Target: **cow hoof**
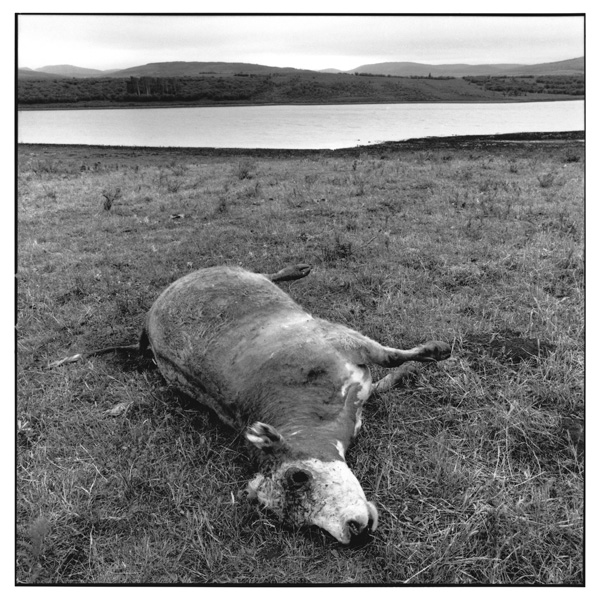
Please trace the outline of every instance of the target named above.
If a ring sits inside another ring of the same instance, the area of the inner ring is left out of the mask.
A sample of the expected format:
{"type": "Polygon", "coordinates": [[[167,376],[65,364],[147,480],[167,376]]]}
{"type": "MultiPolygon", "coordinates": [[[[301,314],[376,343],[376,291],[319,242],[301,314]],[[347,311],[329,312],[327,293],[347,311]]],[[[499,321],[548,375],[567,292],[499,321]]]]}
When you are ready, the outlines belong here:
{"type": "Polygon", "coordinates": [[[449,358],[451,354],[451,346],[445,342],[439,341],[430,341],[423,345],[421,355],[425,361],[440,361],[449,358]]]}
{"type": "Polygon", "coordinates": [[[390,389],[397,387],[403,386],[416,380],[421,370],[420,366],[412,362],[407,362],[396,369],[387,377],[390,377],[390,389]]]}
{"type": "Polygon", "coordinates": [[[419,366],[413,363],[408,363],[399,367],[397,374],[397,381],[395,385],[400,385],[405,383],[410,382],[415,380],[419,374],[420,370],[419,366]]]}
{"type": "Polygon", "coordinates": [[[296,265],[295,266],[295,270],[297,273],[299,277],[305,277],[310,274],[312,267],[307,264],[301,263],[296,265]]]}
{"type": "Polygon", "coordinates": [[[274,282],[287,281],[292,281],[306,277],[311,272],[311,265],[300,263],[286,267],[276,273],[266,276],[274,282]]]}

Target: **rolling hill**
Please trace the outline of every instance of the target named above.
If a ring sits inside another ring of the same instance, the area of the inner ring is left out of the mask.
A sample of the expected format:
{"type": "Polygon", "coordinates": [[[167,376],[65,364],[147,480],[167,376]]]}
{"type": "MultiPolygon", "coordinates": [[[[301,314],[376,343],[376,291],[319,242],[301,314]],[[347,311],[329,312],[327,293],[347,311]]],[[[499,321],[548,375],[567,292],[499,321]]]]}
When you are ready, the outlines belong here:
{"type": "Polygon", "coordinates": [[[347,72],[354,73],[397,76],[429,76],[435,77],[446,76],[454,77],[477,76],[511,76],[572,75],[584,73],[584,57],[555,62],[528,65],[518,64],[484,64],[480,65],[460,64],[447,64],[437,65],[409,62],[389,62],[363,65],[347,72]]]}
{"type": "Polygon", "coordinates": [[[65,76],[54,73],[47,73],[32,69],[28,68],[19,68],[17,72],[18,79],[19,81],[28,80],[48,80],[61,79],[65,77],[65,76]]]}
{"type": "Polygon", "coordinates": [[[530,75],[539,76],[550,75],[554,76],[559,75],[572,75],[583,74],[585,70],[585,64],[584,57],[567,60],[528,66],[520,66],[512,68],[505,75],[518,76],[530,75]]]}
{"type": "Polygon", "coordinates": [[[585,80],[583,72],[583,58],[537,65],[493,65],[497,70],[490,74],[491,64],[469,71],[478,75],[457,75],[467,72],[470,65],[428,65],[416,63],[383,63],[360,67],[365,72],[323,72],[241,63],[207,62],[174,62],[154,63],[113,72],[97,71],[66,65],[46,67],[42,70],[18,69],[17,99],[20,108],[52,107],[61,108],[117,106],[180,105],[290,104],[381,103],[416,102],[507,102],[582,99],[585,94],[585,80]],[[54,68],[61,73],[47,72],[54,68]]]}
{"type": "MultiPolygon", "coordinates": [[[[38,69],[18,69],[18,78],[41,79],[49,76],[81,78],[100,77],[192,77],[202,75],[227,75],[242,74],[251,75],[321,73],[344,73],[335,69],[325,69],[320,71],[275,67],[248,63],[171,61],[154,63],[118,70],[99,70],[67,65],[46,66],[38,69]]],[[[584,57],[561,61],[529,65],[521,64],[484,64],[480,65],[460,64],[446,64],[438,65],[410,62],[388,62],[362,65],[345,73],[352,73],[407,77],[417,76],[424,77],[457,77],[489,75],[493,76],[554,75],[571,75],[584,73],[584,57]]]]}
{"type": "Polygon", "coordinates": [[[246,63],[212,62],[188,62],[178,61],[174,62],[151,63],[146,65],[129,68],[112,73],[112,77],[141,77],[145,76],[154,77],[179,77],[205,75],[209,74],[218,75],[250,74],[259,75],[267,75],[273,73],[285,74],[308,72],[312,71],[289,68],[282,68],[246,63]]]}
{"type": "Polygon", "coordinates": [[[69,65],[55,65],[51,66],[45,66],[38,69],[35,71],[50,74],[55,74],[67,77],[99,77],[106,76],[107,73],[111,73],[112,71],[107,72],[102,70],[85,68],[69,65]]]}

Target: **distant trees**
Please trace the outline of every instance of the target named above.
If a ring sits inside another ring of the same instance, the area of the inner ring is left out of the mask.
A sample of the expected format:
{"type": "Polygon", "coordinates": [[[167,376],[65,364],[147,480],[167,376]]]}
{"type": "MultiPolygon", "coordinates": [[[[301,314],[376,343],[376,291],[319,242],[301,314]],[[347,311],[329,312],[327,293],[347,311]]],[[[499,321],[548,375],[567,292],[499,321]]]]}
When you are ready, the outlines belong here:
{"type": "Polygon", "coordinates": [[[127,94],[141,96],[161,96],[159,97],[172,96],[178,94],[180,87],[178,79],[174,78],[144,77],[139,78],[135,77],[131,77],[127,82],[127,94]]]}
{"type": "Polygon", "coordinates": [[[206,74],[190,77],[163,77],[95,78],[23,79],[18,81],[18,101],[19,105],[90,103],[94,105],[169,102],[192,103],[276,103],[303,102],[312,103],[351,102],[450,101],[473,98],[466,82],[488,91],[491,99],[499,93],[511,97],[536,94],[553,94],[583,96],[585,87],[583,76],[531,76],[515,77],[485,76],[457,78],[431,75],[403,77],[366,74],[344,77],[327,74],[299,74],[295,73],[272,75],[235,73],[231,75],[206,74]]]}
{"type": "Polygon", "coordinates": [[[456,79],[456,77],[450,76],[434,76],[430,73],[427,75],[399,75],[387,74],[365,73],[361,73],[355,72],[354,75],[365,77],[390,77],[402,79],[426,79],[443,80],[447,80],[456,79]]]}
{"type": "Polygon", "coordinates": [[[580,96],[585,95],[585,81],[583,75],[554,75],[552,76],[520,76],[516,77],[506,76],[485,76],[463,77],[466,81],[491,91],[500,92],[508,96],[521,96],[529,94],[556,94],[580,96]]]}
{"type": "Polygon", "coordinates": [[[40,80],[30,79],[18,81],[17,92],[18,103],[25,104],[72,103],[94,100],[111,102],[126,99],[126,83],[125,79],[109,78],[71,79],[64,79],[40,80]]]}

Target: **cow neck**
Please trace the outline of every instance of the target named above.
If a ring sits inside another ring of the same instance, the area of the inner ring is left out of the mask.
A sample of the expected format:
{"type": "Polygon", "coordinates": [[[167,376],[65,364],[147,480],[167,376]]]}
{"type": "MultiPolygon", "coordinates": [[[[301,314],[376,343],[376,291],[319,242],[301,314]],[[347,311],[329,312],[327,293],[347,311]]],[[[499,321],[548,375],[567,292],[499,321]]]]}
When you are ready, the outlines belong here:
{"type": "Polygon", "coordinates": [[[324,461],[339,460],[344,460],[344,455],[351,441],[354,424],[337,421],[318,425],[294,426],[280,430],[292,455],[301,455],[305,454],[324,461]]]}

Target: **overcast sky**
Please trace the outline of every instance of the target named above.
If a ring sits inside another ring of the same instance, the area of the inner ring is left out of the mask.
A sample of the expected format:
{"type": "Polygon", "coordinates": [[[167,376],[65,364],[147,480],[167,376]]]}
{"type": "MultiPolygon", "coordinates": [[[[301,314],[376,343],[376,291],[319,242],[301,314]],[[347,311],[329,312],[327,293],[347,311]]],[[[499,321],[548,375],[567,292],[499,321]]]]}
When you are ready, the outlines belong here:
{"type": "Polygon", "coordinates": [[[410,61],[434,64],[455,63],[515,63],[530,64],[563,60],[584,55],[584,18],[541,16],[529,17],[397,16],[107,16],[20,15],[18,19],[18,67],[37,68],[50,65],[68,64],[101,70],[132,67],[154,62],[179,61],[216,61],[256,63],[270,66],[315,69],[335,68],[349,70],[364,64],[393,61],[410,61]]]}

